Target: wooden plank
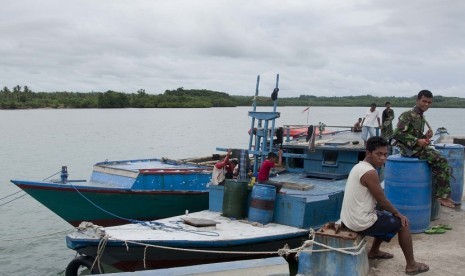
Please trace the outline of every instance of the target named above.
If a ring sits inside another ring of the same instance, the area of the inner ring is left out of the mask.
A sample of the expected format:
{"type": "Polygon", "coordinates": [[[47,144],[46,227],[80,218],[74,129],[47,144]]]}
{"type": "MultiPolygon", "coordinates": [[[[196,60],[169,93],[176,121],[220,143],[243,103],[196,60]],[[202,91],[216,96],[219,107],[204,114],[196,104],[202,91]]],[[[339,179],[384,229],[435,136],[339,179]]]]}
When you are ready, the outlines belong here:
{"type": "Polygon", "coordinates": [[[288,189],[305,191],[306,190],[313,189],[314,187],[314,185],[308,184],[300,184],[289,182],[267,181],[271,184],[275,184],[280,185],[284,188],[288,189]]]}

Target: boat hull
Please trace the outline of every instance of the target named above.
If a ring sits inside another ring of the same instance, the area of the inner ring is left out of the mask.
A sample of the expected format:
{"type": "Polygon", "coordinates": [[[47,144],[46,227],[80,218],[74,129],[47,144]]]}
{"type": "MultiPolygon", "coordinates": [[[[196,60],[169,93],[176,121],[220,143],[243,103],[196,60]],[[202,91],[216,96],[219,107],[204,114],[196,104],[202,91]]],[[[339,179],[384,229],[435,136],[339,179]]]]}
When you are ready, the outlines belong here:
{"type": "MultiPolygon", "coordinates": [[[[301,246],[308,237],[308,231],[291,237],[284,237],[273,240],[268,240],[260,242],[256,241],[251,241],[243,244],[235,245],[231,240],[228,245],[222,245],[218,243],[214,243],[208,246],[197,246],[192,240],[181,247],[173,246],[173,249],[141,246],[132,246],[129,241],[128,247],[123,243],[116,243],[108,242],[100,258],[100,261],[123,271],[134,271],[167,268],[203,264],[273,257],[279,256],[277,251],[283,248],[287,245],[291,248],[295,248],[301,246]],[[232,252],[242,252],[237,254],[232,252]],[[227,253],[221,253],[222,250],[227,253]]],[[[95,258],[98,251],[97,245],[93,245],[77,249],[76,252],[95,258]]],[[[153,246],[170,246],[170,244],[162,241],[158,243],[146,242],[153,246]]],[[[295,255],[292,254],[288,256],[283,256],[291,258],[295,255]]]]}
{"type": "Polygon", "coordinates": [[[115,189],[77,188],[71,185],[55,184],[48,184],[20,181],[13,181],[16,185],[42,204],[72,225],[77,226],[83,221],[89,221],[99,225],[106,226],[117,225],[130,222],[132,220],[152,220],[174,216],[187,212],[193,212],[208,209],[208,191],[139,191],[115,189]]]}

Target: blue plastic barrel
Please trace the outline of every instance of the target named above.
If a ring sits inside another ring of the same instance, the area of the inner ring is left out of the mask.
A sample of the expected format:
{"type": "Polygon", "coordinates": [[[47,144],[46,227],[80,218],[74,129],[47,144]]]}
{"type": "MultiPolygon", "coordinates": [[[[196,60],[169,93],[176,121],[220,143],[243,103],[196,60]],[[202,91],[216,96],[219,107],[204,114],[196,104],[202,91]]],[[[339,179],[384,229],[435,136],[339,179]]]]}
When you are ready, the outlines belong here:
{"type": "Polygon", "coordinates": [[[262,224],[266,224],[271,222],[273,218],[274,209],[276,194],[276,187],[272,185],[260,184],[258,183],[254,185],[252,191],[251,200],[249,209],[248,218],[249,221],[258,222],[262,224]]]}
{"type": "Polygon", "coordinates": [[[451,199],[458,204],[460,204],[462,199],[463,190],[464,182],[464,148],[462,145],[454,144],[437,144],[434,148],[441,152],[441,155],[447,159],[449,165],[452,169],[452,176],[449,182],[451,187],[451,199]]]}
{"type": "Polygon", "coordinates": [[[412,233],[421,233],[429,227],[431,215],[431,196],[432,192],[431,175],[431,170],[427,161],[416,158],[403,157],[399,155],[390,155],[386,162],[384,175],[385,187],[384,187],[386,196],[400,213],[408,217],[410,224],[410,229],[412,233]]]}

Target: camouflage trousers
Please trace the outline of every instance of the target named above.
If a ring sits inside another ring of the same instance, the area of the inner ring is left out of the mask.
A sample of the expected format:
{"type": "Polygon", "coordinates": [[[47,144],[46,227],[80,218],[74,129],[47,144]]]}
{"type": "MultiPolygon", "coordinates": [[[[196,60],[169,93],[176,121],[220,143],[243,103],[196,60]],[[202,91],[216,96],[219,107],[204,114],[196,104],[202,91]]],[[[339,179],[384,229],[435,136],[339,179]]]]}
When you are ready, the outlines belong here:
{"type": "Polygon", "coordinates": [[[450,196],[451,190],[449,181],[452,174],[452,168],[448,164],[447,159],[441,155],[438,151],[429,147],[425,147],[419,152],[415,156],[422,160],[426,160],[429,164],[431,168],[432,172],[432,178],[433,188],[436,192],[436,196],[442,198],[446,198],[450,196]]]}

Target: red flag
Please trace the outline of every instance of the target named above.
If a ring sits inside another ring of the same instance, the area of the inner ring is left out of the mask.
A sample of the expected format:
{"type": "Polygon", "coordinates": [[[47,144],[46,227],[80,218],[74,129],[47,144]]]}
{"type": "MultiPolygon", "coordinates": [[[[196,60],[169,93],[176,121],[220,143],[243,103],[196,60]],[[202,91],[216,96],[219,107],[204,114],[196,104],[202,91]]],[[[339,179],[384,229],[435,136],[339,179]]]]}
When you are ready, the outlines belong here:
{"type": "Polygon", "coordinates": [[[308,109],[309,111],[309,107],[305,108],[302,112],[303,113],[307,111],[308,109]]]}

